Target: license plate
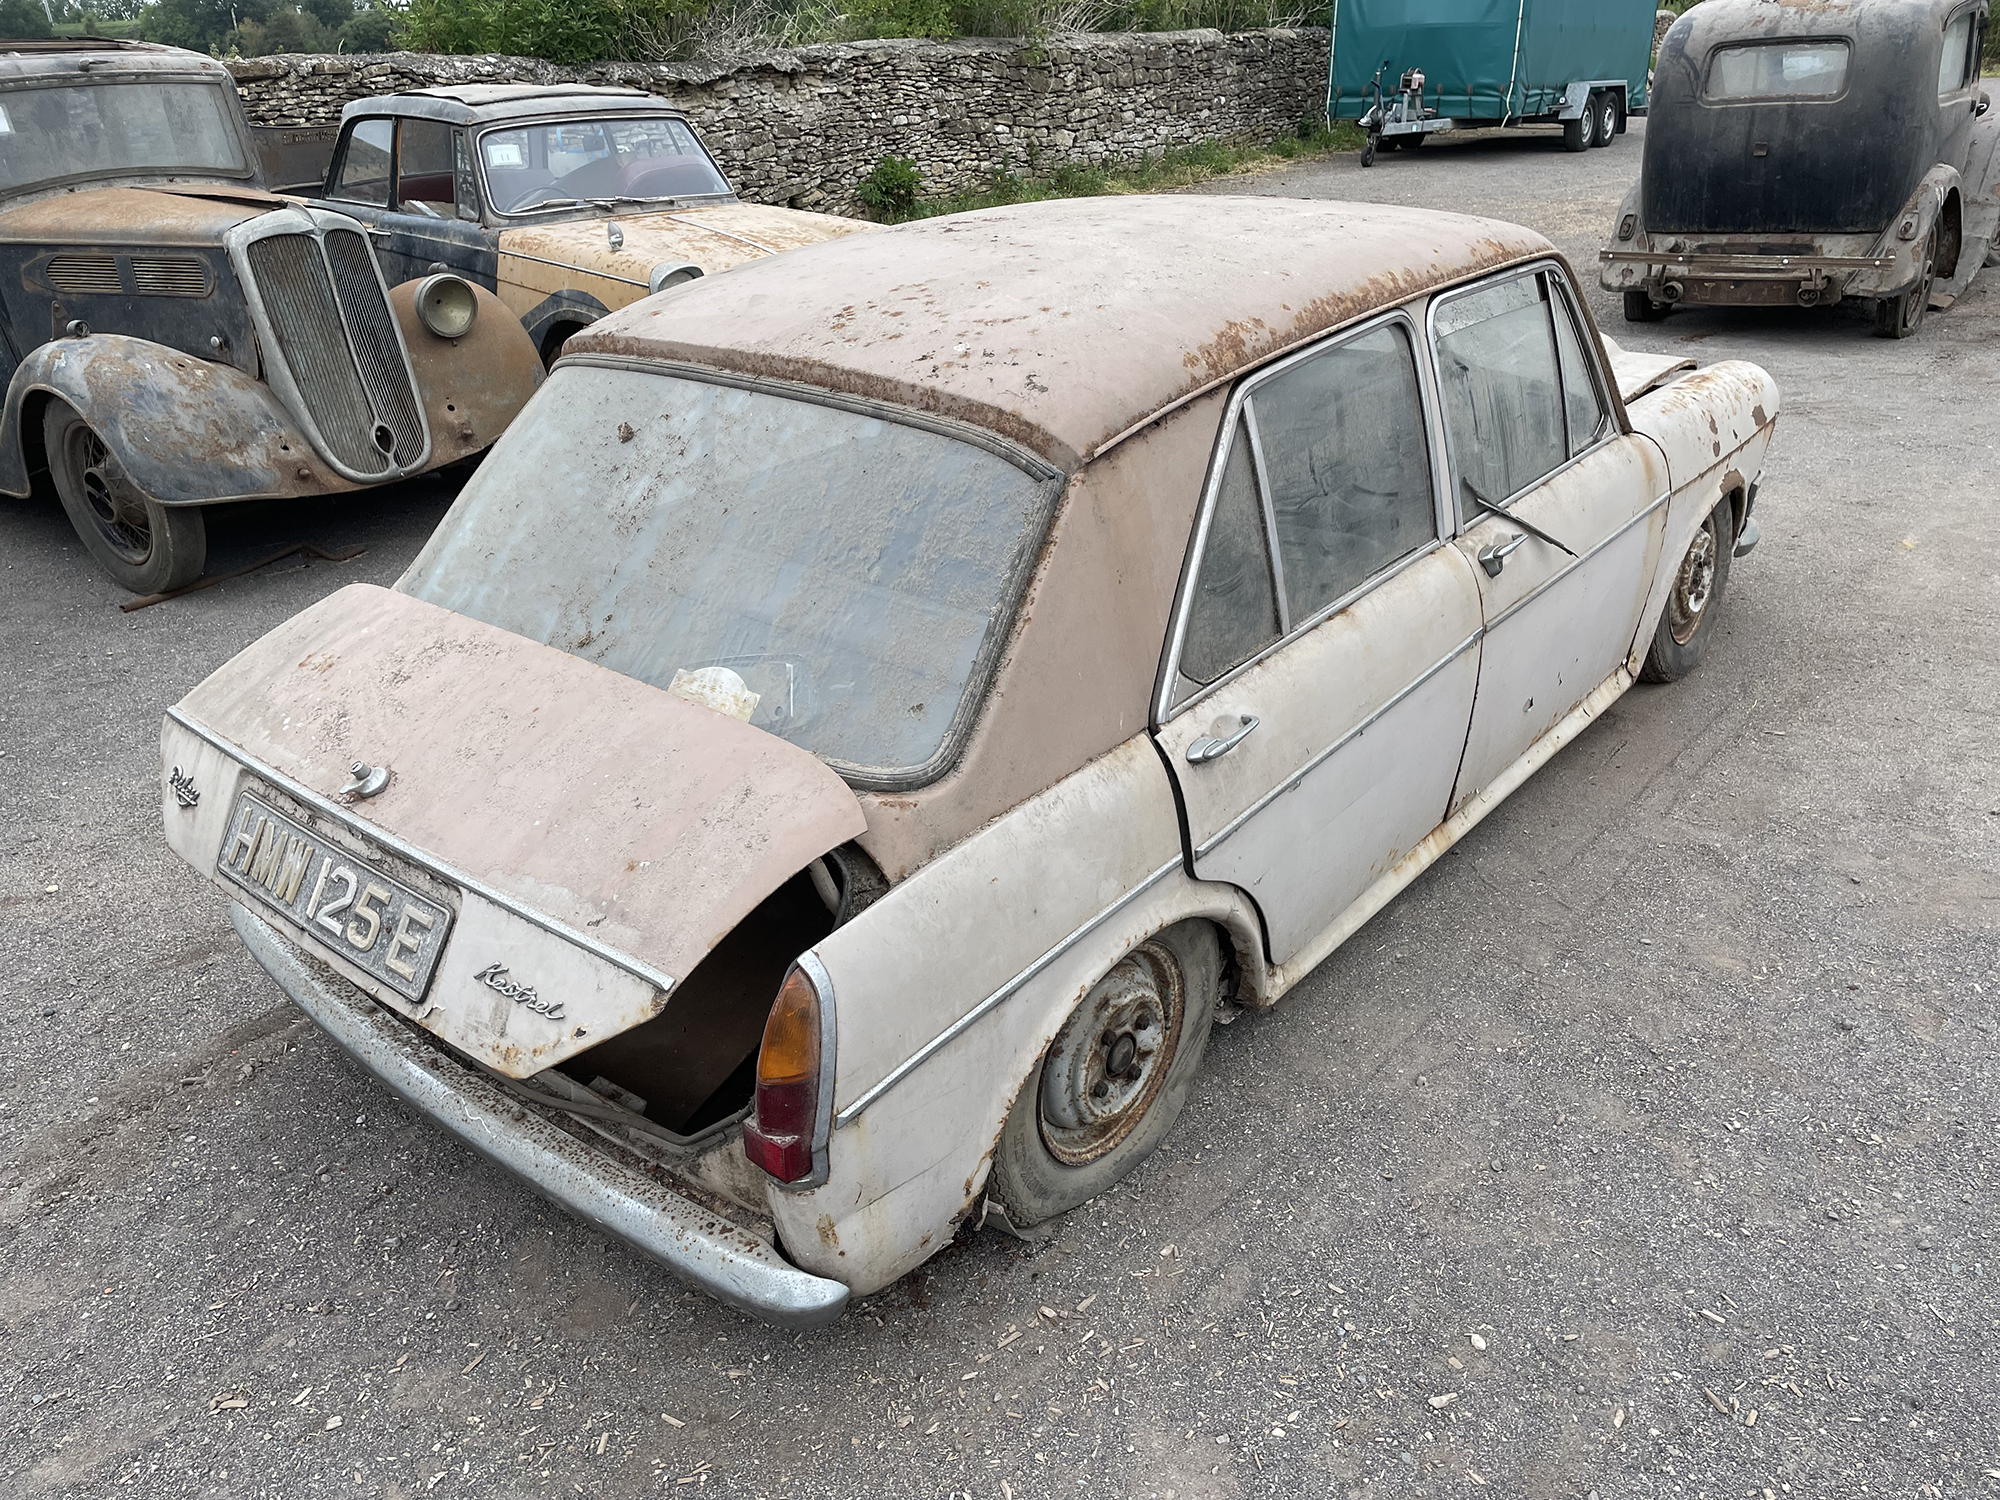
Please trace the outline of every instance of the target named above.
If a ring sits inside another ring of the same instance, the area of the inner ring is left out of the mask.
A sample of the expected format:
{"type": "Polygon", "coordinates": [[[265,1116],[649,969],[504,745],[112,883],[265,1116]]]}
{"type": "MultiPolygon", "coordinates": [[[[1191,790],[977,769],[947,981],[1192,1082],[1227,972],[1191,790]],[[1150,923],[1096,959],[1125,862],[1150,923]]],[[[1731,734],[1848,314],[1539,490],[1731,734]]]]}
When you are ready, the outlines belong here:
{"type": "Polygon", "coordinates": [[[451,912],[244,791],[239,794],[217,862],[218,874],[288,920],[310,938],[359,967],[412,1003],[422,998],[445,943],[452,917],[451,912]]]}

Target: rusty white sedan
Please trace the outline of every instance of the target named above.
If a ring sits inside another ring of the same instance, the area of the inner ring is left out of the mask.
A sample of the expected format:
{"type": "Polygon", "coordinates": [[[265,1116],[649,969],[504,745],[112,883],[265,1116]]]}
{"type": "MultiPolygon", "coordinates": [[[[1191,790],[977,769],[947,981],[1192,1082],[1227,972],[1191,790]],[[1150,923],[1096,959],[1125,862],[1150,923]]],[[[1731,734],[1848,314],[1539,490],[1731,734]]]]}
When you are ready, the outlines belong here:
{"type": "Polygon", "coordinates": [[[645,300],[582,333],[394,589],[348,586],[255,643],[169,710],[163,731],[162,808],[171,845],[232,899],[235,928],[282,988],[352,1056],[422,1112],[560,1202],[754,1316],[810,1327],[921,1263],[970,1221],[1028,1231],[1119,1181],[1170,1131],[1222,1006],[1270,1006],[1636,681],[1681,678],[1710,646],[1731,566],[1758,538],[1751,511],[1779,397],[1761,368],[1628,355],[1598,335],[1568,265],[1536,234],[1490,221],[1372,205],[1162,197],[1037,204],[942,219],[833,242],[645,300]]]}

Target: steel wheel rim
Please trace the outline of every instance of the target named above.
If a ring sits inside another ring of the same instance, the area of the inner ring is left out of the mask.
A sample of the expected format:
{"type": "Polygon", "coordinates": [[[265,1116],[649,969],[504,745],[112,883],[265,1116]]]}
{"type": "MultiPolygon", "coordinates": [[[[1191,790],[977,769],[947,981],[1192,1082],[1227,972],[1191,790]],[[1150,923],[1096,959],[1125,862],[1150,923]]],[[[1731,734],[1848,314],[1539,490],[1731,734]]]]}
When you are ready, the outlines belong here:
{"type": "Polygon", "coordinates": [[[1711,512],[1683,560],[1670,603],[1670,632],[1677,644],[1686,645],[1699,628],[1703,614],[1713,597],[1718,548],[1716,516],[1711,512]]]}
{"type": "Polygon", "coordinates": [[[112,465],[104,442],[88,427],[80,425],[69,432],[65,443],[68,467],[99,536],[121,558],[133,564],[143,563],[151,556],[153,539],[145,505],[134,497],[112,465]]]}
{"type": "Polygon", "coordinates": [[[1081,1166],[1102,1158],[1130,1136],[1158,1096],[1177,1050],[1185,1011],[1185,984],[1177,960],[1162,944],[1149,942],[1125,957],[1085,997],[1050,1047],[1040,1077],[1038,1118],[1043,1142],[1053,1157],[1067,1165],[1081,1166]]]}
{"type": "Polygon", "coordinates": [[[1903,311],[1903,325],[1905,329],[1913,331],[1922,320],[1927,310],[1928,302],[1935,276],[1935,255],[1936,236],[1934,231],[1926,240],[1924,261],[1918,282],[1903,311]]]}

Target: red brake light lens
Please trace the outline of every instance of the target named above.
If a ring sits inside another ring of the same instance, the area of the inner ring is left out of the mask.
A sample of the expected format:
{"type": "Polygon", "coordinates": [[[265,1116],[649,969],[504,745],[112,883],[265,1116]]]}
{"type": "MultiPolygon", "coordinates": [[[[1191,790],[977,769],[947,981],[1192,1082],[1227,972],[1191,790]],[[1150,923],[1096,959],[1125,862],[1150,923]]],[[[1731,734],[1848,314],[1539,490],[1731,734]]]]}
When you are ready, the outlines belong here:
{"type": "Polygon", "coordinates": [[[803,971],[795,966],[788,974],[767,1020],[758,1060],[754,1117],[745,1124],[744,1143],[749,1159],[781,1182],[796,1182],[811,1174],[813,1167],[813,1137],[817,1118],[821,1054],[821,1018],[818,992],[803,971]]]}

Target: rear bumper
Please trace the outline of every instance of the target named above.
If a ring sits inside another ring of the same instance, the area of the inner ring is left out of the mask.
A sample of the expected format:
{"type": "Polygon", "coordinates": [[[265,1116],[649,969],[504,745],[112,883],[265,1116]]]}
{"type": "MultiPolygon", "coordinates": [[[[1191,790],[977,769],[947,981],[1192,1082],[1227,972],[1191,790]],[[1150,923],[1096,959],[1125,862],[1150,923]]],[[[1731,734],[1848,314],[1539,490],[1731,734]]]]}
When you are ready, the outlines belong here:
{"type": "Polygon", "coordinates": [[[352,1058],[413,1108],[574,1214],[646,1253],[713,1297],[761,1321],[800,1331],[837,1321],[850,1295],[844,1284],[810,1274],[786,1262],[771,1245],[584,1143],[514,1101],[489,1081],[418,1038],[352,986],[316,972],[278,932],[240,904],[233,904],[230,919],[248,949],[290,997],[352,1058]]]}
{"type": "Polygon", "coordinates": [[[1601,286],[1613,291],[1644,289],[1658,302],[1694,305],[1813,305],[1835,302],[1846,296],[1878,296],[1913,281],[1918,269],[1913,252],[1906,249],[1867,255],[1769,255],[1746,252],[1701,254],[1605,248],[1599,252],[1601,286]]]}

